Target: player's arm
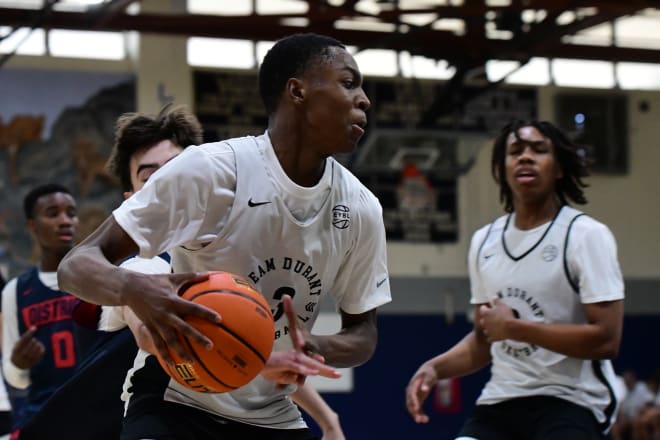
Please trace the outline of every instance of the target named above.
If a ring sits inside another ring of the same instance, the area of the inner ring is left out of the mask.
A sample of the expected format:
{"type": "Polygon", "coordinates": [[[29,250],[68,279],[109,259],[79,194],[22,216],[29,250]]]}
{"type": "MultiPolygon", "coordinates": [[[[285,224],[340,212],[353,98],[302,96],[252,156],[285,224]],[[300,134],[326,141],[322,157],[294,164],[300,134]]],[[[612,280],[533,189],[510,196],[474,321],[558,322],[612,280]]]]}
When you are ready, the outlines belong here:
{"type": "Polygon", "coordinates": [[[388,278],[385,228],[382,219],[382,210],[377,200],[369,193],[362,193],[356,209],[356,216],[351,219],[356,229],[354,246],[343,259],[341,266],[332,286],[341,316],[341,327],[339,333],[332,335],[310,335],[302,325],[298,327],[304,331],[305,351],[323,356],[328,364],[338,367],[354,367],[365,363],[371,358],[376,349],[378,337],[377,322],[377,308],[391,300],[388,278]]]}
{"type": "Polygon", "coordinates": [[[589,359],[603,359],[615,357],[618,352],[622,334],[624,309],[623,300],[623,281],[617,258],[616,243],[612,234],[606,226],[586,218],[576,221],[567,253],[567,266],[576,279],[585,319],[585,323],[538,323],[515,318],[510,308],[496,299],[490,308],[484,307],[482,319],[487,336],[491,341],[509,339],[537,345],[552,351],[576,358],[589,359]]]}
{"type": "Polygon", "coordinates": [[[330,378],[341,378],[341,373],[331,366],[325,364],[324,358],[318,354],[311,353],[305,350],[305,343],[304,334],[300,327],[290,295],[284,295],[282,299],[289,328],[289,335],[291,339],[292,349],[283,351],[273,351],[260,374],[267,379],[280,385],[293,384],[303,385],[307,376],[318,375],[330,378]]]}
{"type": "Polygon", "coordinates": [[[439,355],[424,362],[412,376],[406,389],[406,406],[413,419],[418,423],[428,423],[429,417],[424,412],[422,407],[432,388],[440,379],[463,376],[479,370],[489,364],[491,360],[490,349],[490,344],[487,340],[480,325],[480,307],[476,306],[474,313],[475,328],[450,349],[439,355]]]}
{"type": "Polygon", "coordinates": [[[316,390],[309,383],[298,386],[297,390],[290,395],[294,402],[311,416],[321,429],[323,433],[323,440],[346,440],[342,430],[338,414],[333,410],[316,390]]]}
{"type": "Polygon", "coordinates": [[[510,339],[536,345],[558,353],[577,358],[588,359],[603,359],[616,357],[618,351],[622,334],[623,312],[623,300],[601,302],[583,305],[587,322],[583,324],[559,323],[548,324],[525,320],[517,319],[509,308],[498,300],[494,300],[493,307],[483,306],[482,315],[482,324],[486,329],[487,338],[491,341],[510,339]]]}
{"type": "Polygon", "coordinates": [[[177,293],[184,284],[205,280],[206,275],[190,274],[143,274],[118,267],[114,263],[136,252],[138,248],[136,244],[111,215],[91,234],[65,256],[58,269],[58,280],[60,288],[92,303],[108,305],[128,305],[145,325],[152,337],[155,346],[164,359],[170,359],[168,346],[186,360],[192,357],[181,343],[178,333],[187,334],[203,345],[211,344],[210,340],[185,321],[184,316],[195,316],[212,321],[220,320],[218,315],[211,310],[180,298],[177,293]]]}
{"type": "Polygon", "coordinates": [[[17,388],[24,389],[30,385],[29,368],[39,361],[43,356],[45,349],[33,336],[36,329],[30,329],[20,336],[19,332],[16,299],[16,279],[12,279],[4,288],[2,292],[2,308],[3,312],[1,316],[2,336],[2,347],[3,351],[2,364],[3,376],[8,383],[17,388]]]}
{"type": "Polygon", "coordinates": [[[358,366],[368,361],[372,356],[376,348],[378,336],[376,321],[376,308],[361,314],[351,314],[341,311],[341,330],[335,335],[312,335],[306,332],[305,337],[305,350],[314,354],[320,354],[329,365],[342,368],[358,366]]]}

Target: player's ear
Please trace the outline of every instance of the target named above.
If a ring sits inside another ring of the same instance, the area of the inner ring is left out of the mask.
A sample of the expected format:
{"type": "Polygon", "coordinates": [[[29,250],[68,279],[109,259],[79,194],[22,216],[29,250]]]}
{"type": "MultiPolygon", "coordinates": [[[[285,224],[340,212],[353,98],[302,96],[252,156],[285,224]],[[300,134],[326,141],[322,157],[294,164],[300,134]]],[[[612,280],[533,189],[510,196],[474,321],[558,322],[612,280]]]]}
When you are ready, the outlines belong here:
{"type": "Polygon", "coordinates": [[[34,219],[27,219],[26,223],[26,227],[29,232],[31,233],[34,238],[35,234],[35,223],[34,219]]]}
{"type": "Polygon", "coordinates": [[[303,100],[304,102],[305,94],[304,82],[297,78],[290,78],[287,82],[286,88],[286,92],[288,97],[292,102],[296,104],[301,103],[303,100]]]}

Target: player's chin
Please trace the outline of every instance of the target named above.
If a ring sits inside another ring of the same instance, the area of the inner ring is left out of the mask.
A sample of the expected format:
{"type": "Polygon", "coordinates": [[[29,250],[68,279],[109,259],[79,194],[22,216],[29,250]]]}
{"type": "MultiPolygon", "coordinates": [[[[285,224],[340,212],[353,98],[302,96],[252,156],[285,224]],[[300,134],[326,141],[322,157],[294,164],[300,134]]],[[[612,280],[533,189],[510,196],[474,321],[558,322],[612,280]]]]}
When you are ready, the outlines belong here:
{"type": "Polygon", "coordinates": [[[340,147],[336,148],[336,153],[343,154],[351,153],[355,151],[356,150],[358,146],[359,138],[356,139],[351,137],[340,143],[340,147]]]}

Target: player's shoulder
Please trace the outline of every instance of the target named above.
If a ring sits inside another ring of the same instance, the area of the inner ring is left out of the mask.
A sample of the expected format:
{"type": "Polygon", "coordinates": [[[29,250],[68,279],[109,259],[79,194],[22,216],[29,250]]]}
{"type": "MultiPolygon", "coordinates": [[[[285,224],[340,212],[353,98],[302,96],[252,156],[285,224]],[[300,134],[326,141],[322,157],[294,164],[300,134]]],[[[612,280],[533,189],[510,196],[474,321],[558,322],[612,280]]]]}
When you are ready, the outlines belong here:
{"type": "Polygon", "coordinates": [[[333,180],[333,186],[337,185],[340,191],[346,191],[353,199],[353,197],[358,201],[357,208],[368,210],[377,210],[379,213],[382,209],[379,200],[371,190],[365,185],[349,170],[339,162],[331,157],[329,163],[336,171],[335,176],[338,178],[333,180]]]}
{"type": "Polygon", "coordinates": [[[2,289],[2,292],[3,296],[7,294],[11,294],[16,291],[18,281],[18,277],[13,277],[15,278],[12,278],[8,281],[6,283],[2,289]]]}
{"type": "Polygon", "coordinates": [[[473,233],[472,240],[477,240],[486,238],[488,236],[501,232],[504,228],[508,219],[509,215],[505,214],[500,216],[485,224],[480,227],[473,233]]]}
{"type": "Polygon", "coordinates": [[[571,241],[580,240],[580,237],[593,236],[612,235],[610,229],[606,224],[591,216],[581,211],[571,207],[565,206],[562,210],[562,214],[564,214],[560,220],[563,225],[567,227],[570,226],[571,241]]]}
{"type": "Polygon", "coordinates": [[[229,139],[201,144],[197,146],[192,146],[185,149],[184,152],[188,152],[189,149],[192,154],[201,154],[209,156],[234,156],[234,150],[231,146],[234,144],[234,140],[240,138],[235,138],[233,139],[229,139]]]}

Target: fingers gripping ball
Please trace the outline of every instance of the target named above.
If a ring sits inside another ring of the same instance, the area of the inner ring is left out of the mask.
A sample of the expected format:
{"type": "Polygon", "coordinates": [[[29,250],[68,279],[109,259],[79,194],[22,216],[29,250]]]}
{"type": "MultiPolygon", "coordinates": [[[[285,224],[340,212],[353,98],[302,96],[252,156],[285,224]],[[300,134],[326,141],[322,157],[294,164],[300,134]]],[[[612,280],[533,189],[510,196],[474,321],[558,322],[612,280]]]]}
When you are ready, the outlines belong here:
{"type": "Polygon", "coordinates": [[[181,337],[195,358],[194,363],[186,363],[171,350],[170,354],[176,365],[170,368],[159,356],[159,361],[164,370],[179,383],[195,391],[207,393],[219,393],[231,391],[244,385],[250,381],[262,370],[272,351],[275,331],[274,322],[269,305],[263,296],[243,277],[225,272],[213,272],[208,280],[195,284],[186,289],[181,297],[215,310],[221,315],[222,321],[217,324],[194,317],[187,318],[188,322],[212,340],[213,348],[209,350],[183,335],[181,337]]]}

